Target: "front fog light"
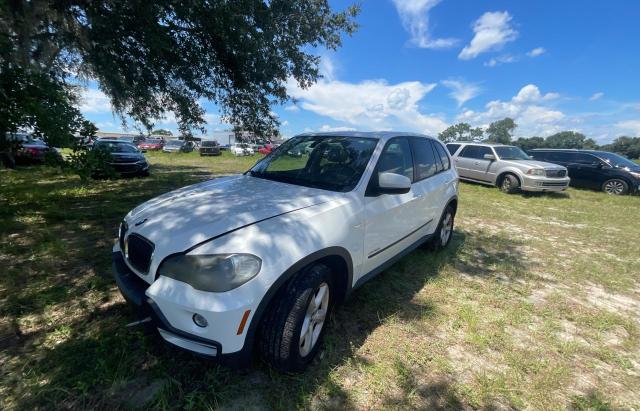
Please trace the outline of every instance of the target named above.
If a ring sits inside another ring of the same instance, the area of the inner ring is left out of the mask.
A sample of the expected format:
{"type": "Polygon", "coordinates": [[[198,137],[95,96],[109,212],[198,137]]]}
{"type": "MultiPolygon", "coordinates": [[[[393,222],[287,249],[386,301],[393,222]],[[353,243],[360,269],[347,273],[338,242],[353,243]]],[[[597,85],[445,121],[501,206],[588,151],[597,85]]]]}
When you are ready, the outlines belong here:
{"type": "Polygon", "coordinates": [[[206,319],[206,318],[201,315],[196,313],[196,314],[193,315],[193,320],[196,325],[202,328],[206,327],[208,326],[208,322],[206,319]]]}

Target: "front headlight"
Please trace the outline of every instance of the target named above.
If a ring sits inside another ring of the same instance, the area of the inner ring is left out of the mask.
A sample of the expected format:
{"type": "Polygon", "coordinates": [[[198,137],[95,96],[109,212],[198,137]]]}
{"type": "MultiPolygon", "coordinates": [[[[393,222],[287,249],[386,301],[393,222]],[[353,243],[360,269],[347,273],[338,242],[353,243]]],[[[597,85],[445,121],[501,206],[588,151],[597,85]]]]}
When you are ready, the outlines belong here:
{"type": "Polygon", "coordinates": [[[527,172],[528,175],[539,176],[545,176],[546,174],[544,169],[529,169],[527,172]]]}
{"type": "Polygon", "coordinates": [[[164,276],[187,283],[198,290],[212,292],[226,292],[242,285],[257,275],[261,268],[261,259],[254,255],[248,254],[189,255],[179,255],[171,256],[164,260],[158,270],[158,274],[164,276]]]}

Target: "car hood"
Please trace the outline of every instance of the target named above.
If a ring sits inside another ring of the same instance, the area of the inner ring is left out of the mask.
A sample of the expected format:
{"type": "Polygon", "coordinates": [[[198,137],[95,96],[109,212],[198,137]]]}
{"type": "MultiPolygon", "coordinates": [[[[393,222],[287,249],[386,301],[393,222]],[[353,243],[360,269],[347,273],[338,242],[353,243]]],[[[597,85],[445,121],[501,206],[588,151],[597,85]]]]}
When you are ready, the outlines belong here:
{"type": "Polygon", "coordinates": [[[326,202],[339,197],[338,193],[277,182],[244,175],[216,179],[176,190],[147,201],[131,211],[126,218],[131,232],[136,232],[152,241],[159,256],[183,251],[212,238],[257,222],[308,207],[326,202]]]}
{"type": "Polygon", "coordinates": [[[533,160],[503,160],[506,162],[530,168],[541,168],[555,170],[553,169],[562,170],[566,168],[563,166],[551,163],[541,161],[533,160]]]}

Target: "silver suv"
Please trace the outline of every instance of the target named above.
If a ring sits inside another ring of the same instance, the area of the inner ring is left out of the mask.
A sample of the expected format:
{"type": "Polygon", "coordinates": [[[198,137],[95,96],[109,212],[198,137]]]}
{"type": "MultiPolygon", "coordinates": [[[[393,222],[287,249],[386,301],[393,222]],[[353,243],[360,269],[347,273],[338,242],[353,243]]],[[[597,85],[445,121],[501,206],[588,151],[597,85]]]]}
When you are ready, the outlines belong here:
{"type": "Polygon", "coordinates": [[[550,163],[532,160],[524,151],[517,147],[505,145],[476,143],[450,143],[446,145],[454,160],[454,164],[461,179],[497,186],[505,193],[514,193],[520,191],[563,191],[568,188],[570,180],[565,167],[550,163]]]}

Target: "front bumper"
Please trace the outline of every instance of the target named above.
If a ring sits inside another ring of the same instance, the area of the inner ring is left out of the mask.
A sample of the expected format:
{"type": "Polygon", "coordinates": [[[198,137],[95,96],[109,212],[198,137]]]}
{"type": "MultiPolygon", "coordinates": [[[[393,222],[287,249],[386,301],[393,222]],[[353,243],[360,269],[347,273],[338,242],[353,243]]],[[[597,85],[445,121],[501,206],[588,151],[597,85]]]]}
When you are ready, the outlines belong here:
{"type": "Polygon", "coordinates": [[[521,190],[526,191],[544,192],[551,191],[557,192],[566,190],[569,186],[570,181],[570,177],[556,178],[551,178],[543,176],[532,176],[526,175],[522,177],[521,190]]]}
{"type": "Polygon", "coordinates": [[[144,172],[149,169],[149,164],[145,161],[146,162],[122,163],[109,163],[114,169],[117,172],[121,174],[135,174],[144,172]]]}
{"type": "MultiPolygon", "coordinates": [[[[239,351],[230,353],[223,353],[223,348],[220,342],[173,327],[159,306],[167,301],[156,301],[146,294],[150,286],[145,282],[128,267],[120,251],[113,251],[112,256],[112,266],[116,283],[126,301],[131,305],[142,318],[151,317],[152,323],[164,340],[174,345],[192,352],[214,358],[219,362],[234,367],[242,367],[248,365],[251,359],[251,346],[247,344],[239,351]]],[[[219,325],[209,321],[211,328],[219,325]]],[[[176,312],[170,312],[172,318],[176,317],[176,312]]]]}

